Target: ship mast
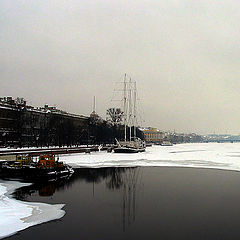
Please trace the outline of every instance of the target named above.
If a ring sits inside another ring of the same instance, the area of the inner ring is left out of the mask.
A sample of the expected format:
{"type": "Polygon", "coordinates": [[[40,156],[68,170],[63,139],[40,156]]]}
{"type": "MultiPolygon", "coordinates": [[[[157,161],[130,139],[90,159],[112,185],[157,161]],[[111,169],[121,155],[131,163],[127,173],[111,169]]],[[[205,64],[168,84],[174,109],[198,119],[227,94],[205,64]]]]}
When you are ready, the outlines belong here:
{"type": "Polygon", "coordinates": [[[132,129],[131,131],[132,123],[132,84],[131,79],[130,77],[129,86],[129,114],[128,118],[129,116],[129,122],[128,120],[129,126],[129,139],[131,142],[132,134],[132,129]]]}
{"type": "Polygon", "coordinates": [[[126,80],[126,74],[125,72],[124,79],[124,140],[126,143],[127,137],[127,97],[126,93],[127,89],[126,83],[127,85],[126,80]]]}
{"type": "Polygon", "coordinates": [[[136,138],[136,126],[137,122],[136,113],[136,100],[137,96],[136,89],[136,81],[134,81],[134,86],[133,90],[134,94],[133,100],[134,98],[133,105],[133,120],[134,134],[134,141],[136,138]]]}
{"type": "Polygon", "coordinates": [[[127,81],[127,76],[125,72],[124,79],[124,90],[123,99],[124,107],[123,105],[124,117],[124,140],[126,143],[127,139],[127,127],[129,124],[129,139],[131,142],[132,138],[132,134],[134,140],[136,137],[137,114],[136,107],[137,94],[136,85],[136,81],[132,82],[132,81],[131,77],[129,81],[127,81]],[[133,134],[132,131],[132,126],[133,128],[133,134]]]}

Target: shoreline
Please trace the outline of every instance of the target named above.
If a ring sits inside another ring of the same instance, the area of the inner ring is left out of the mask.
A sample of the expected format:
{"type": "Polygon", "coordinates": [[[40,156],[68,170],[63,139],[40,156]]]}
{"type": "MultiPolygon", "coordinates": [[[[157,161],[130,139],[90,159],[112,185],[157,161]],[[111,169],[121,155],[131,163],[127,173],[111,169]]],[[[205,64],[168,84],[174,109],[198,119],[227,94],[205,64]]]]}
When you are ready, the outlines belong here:
{"type": "Polygon", "coordinates": [[[63,210],[64,204],[56,204],[52,205],[43,203],[33,202],[27,202],[18,200],[11,195],[18,189],[22,187],[33,185],[30,183],[22,183],[19,181],[10,181],[0,180],[0,209],[1,213],[0,220],[0,228],[2,229],[0,235],[0,239],[8,237],[15,234],[20,231],[30,227],[36,225],[58,219],[62,218],[65,215],[65,211],[63,210]]]}

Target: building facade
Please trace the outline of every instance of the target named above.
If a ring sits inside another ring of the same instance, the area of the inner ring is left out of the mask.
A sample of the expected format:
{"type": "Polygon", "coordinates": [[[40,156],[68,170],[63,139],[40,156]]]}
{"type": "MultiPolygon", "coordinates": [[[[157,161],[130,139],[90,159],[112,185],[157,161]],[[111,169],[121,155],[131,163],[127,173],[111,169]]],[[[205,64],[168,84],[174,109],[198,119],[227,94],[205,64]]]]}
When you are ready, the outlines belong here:
{"type": "Polygon", "coordinates": [[[83,144],[88,142],[89,126],[89,117],[78,115],[70,114],[66,112],[56,109],[56,107],[50,107],[46,105],[42,108],[36,108],[26,105],[26,101],[20,98],[14,99],[10,97],[0,98],[0,146],[17,146],[21,147],[28,146],[26,147],[35,146],[53,146],[74,145],[83,144]]]}
{"type": "Polygon", "coordinates": [[[151,143],[149,142],[154,143],[160,143],[164,140],[165,136],[165,133],[156,128],[146,128],[148,129],[143,129],[144,137],[145,137],[145,141],[151,143]]]}

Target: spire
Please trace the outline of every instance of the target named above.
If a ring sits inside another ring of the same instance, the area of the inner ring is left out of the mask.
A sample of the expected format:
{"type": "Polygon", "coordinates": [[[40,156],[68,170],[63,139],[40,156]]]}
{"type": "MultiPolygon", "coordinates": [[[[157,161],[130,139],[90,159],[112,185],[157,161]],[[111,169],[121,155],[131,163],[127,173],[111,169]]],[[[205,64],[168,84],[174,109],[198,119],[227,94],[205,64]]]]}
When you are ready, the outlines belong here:
{"type": "Polygon", "coordinates": [[[96,97],[94,96],[93,109],[93,113],[96,113],[96,97]]]}
{"type": "Polygon", "coordinates": [[[90,117],[94,118],[98,117],[97,113],[96,112],[96,98],[94,95],[94,97],[93,101],[94,99],[93,104],[93,110],[91,114],[90,113],[90,117]]]}

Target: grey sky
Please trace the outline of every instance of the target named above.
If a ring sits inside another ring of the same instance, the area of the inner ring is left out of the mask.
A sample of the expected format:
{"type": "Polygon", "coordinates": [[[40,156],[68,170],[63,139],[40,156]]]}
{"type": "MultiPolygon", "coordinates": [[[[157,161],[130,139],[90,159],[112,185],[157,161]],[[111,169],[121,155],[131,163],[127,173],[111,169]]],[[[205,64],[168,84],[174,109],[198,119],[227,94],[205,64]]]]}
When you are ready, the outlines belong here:
{"type": "Polygon", "coordinates": [[[27,99],[33,106],[39,106],[47,103],[71,112],[87,115],[91,112],[94,94],[97,98],[97,110],[101,116],[105,116],[106,108],[111,105],[110,101],[115,83],[127,72],[138,84],[138,88],[144,112],[145,126],[154,126],[164,130],[175,129],[179,132],[218,133],[240,133],[240,79],[240,0],[234,0],[144,0],[60,0],[0,0],[0,96],[21,96],[27,99]]]}

